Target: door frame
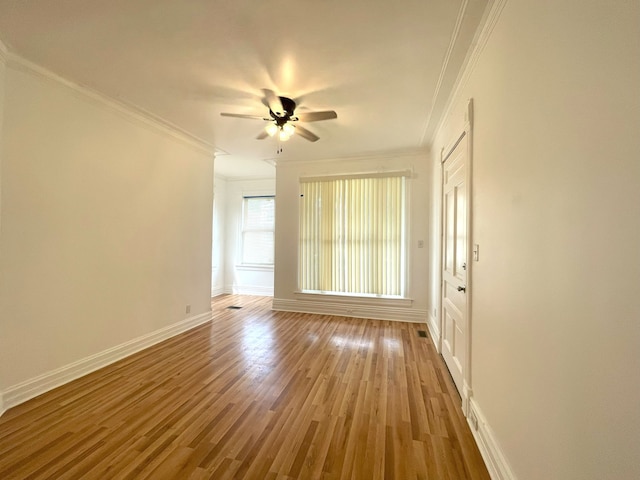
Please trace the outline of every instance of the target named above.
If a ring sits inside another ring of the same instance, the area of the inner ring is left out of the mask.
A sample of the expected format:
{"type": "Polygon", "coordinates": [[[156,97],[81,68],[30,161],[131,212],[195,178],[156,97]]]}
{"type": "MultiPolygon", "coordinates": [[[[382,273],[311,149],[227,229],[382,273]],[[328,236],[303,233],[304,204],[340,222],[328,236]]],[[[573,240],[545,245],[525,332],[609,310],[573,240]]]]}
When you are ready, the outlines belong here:
{"type": "Polygon", "coordinates": [[[466,289],[466,302],[464,316],[465,329],[466,333],[465,358],[463,369],[463,387],[460,393],[462,400],[462,410],[466,417],[470,411],[470,400],[472,396],[471,353],[472,324],[471,319],[471,306],[473,290],[472,285],[473,258],[472,203],[473,188],[472,179],[472,164],[473,152],[472,148],[473,128],[473,99],[469,99],[467,105],[464,118],[464,125],[461,132],[442,148],[440,154],[440,241],[439,272],[440,282],[438,304],[439,302],[439,316],[438,323],[440,331],[437,348],[442,356],[442,337],[444,317],[442,309],[442,300],[444,284],[443,278],[444,230],[444,170],[443,165],[457,146],[463,141],[467,142],[466,149],[466,172],[465,179],[467,190],[466,201],[466,227],[467,231],[466,254],[467,274],[466,289]]]}

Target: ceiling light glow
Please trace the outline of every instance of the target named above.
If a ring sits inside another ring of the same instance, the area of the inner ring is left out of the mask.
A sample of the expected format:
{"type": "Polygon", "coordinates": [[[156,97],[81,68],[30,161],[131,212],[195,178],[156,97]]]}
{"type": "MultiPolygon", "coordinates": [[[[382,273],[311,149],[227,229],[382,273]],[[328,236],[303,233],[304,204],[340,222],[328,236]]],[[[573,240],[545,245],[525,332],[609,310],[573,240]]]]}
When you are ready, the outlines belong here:
{"type": "Polygon", "coordinates": [[[278,131],[278,126],[274,123],[269,123],[265,128],[265,130],[269,136],[274,136],[278,131]]]}

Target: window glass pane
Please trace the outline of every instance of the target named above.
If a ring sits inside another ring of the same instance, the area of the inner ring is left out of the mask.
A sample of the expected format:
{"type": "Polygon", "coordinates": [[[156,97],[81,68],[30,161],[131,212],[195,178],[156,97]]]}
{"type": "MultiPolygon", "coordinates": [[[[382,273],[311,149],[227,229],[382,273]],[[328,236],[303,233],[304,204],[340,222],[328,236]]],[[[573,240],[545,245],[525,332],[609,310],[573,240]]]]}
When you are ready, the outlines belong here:
{"type": "Polygon", "coordinates": [[[273,232],[266,232],[246,231],[243,236],[243,242],[244,246],[243,251],[243,257],[242,262],[249,264],[273,264],[274,258],[274,237],[273,232]]]}
{"type": "Polygon", "coordinates": [[[261,264],[272,265],[274,260],[274,236],[275,206],[275,199],[272,195],[268,197],[245,197],[243,203],[242,259],[242,263],[249,264],[261,264]]]}
{"type": "Polygon", "coordinates": [[[245,200],[245,229],[273,229],[275,213],[275,199],[272,197],[247,197],[245,200]]]}

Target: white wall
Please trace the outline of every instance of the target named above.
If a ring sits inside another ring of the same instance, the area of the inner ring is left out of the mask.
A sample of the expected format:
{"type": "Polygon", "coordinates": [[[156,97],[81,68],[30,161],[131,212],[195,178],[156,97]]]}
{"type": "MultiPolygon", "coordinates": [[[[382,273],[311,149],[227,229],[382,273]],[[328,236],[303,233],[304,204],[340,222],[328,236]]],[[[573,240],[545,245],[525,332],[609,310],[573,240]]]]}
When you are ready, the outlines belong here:
{"type": "MultiPolygon", "coordinates": [[[[519,480],[640,479],[638,452],[640,441],[640,376],[638,372],[640,341],[640,103],[640,3],[636,1],[608,2],[509,0],[435,141],[433,151],[438,152],[458,131],[468,97],[475,100],[473,168],[473,241],[480,246],[480,261],[472,263],[472,386],[476,405],[486,418],[487,428],[519,480]]],[[[437,264],[432,262],[430,305],[439,309],[437,264]]],[[[439,223],[434,219],[431,226],[433,244],[439,240],[439,223]]],[[[438,158],[433,159],[435,193],[440,174],[438,158]]],[[[435,194],[433,212],[439,212],[439,193],[435,194]]]]}
{"type": "Polygon", "coordinates": [[[225,266],[226,260],[225,256],[226,204],[226,180],[218,176],[214,176],[214,190],[212,246],[212,275],[211,296],[213,297],[225,293],[225,266]]]}
{"type": "Polygon", "coordinates": [[[0,390],[12,390],[36,378],[122,344],[210,311],[210,285],[213,158],[206,150],[85,91],[59,81],[22,61],[11,59],[7,67],[2,148],[0,266],[0,315],[2,327],[0,350],[0,390]],[[186,314],[186,305],[191,305],[191,313],[186,314]]]}
{"type": "MultiPolygon", "coordinates": [[[[246,266],[242,265],[242,231],[243,197],[254,195],[275,195],[275,179],[235,179],[231,178],[226,181],[225,241],[225,264],[224,269],[225,293],[272,296],[274,289],[274,267],[246,266]]],[[[278,212],[276,208],[276,221],[278,221],[278,212]]]]}
{"type": "Polygon", "coordinates": [[[428,266],[428,218],[429,190],[431,183],[426,152],[399,154],[386,154],[361,158],[329,160],[314,162],[280,162],[276,168],[276,210],[275,293],[273,308],[277,310],[303,311],[372,318],[425,322],[427,315],[428,266]],[[309,176],[405,170],[412,169],[414,174],[410,180],[409,219],[408,284],[409,288],[408,295],[413,301],[404,301],[381,299],[359,299],[340,296],[328,296],[296,293],[298,270],[299,194],[299,177],[309,176]],[[418,240],[426,240],[423,248],[417,248],[418,240]]]}

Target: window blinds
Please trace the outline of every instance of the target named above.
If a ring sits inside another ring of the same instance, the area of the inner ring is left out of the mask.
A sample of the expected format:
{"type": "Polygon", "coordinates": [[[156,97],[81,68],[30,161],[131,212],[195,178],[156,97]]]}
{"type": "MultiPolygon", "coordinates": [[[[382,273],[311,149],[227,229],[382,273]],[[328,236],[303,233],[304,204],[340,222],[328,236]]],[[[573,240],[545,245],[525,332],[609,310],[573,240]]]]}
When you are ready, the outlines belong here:
{"type": "Polygon", "coordinates": [[[275,206],[275,198],[272,196],[257,196],[253,197],[244,197],[243,212],[243,227],[242,264],[255,264],[270,265],[274,263],[274,236],[275,206]]]}
{"type": "Polygon", "coordinates": [[[404,175],[382,176],[377,175],[368,177],[359,176],[336,178],[304,179],[301,183],[299,287],[303,291],[392,296],[405,296],[405,220],[406,200],[404,175]]]}

